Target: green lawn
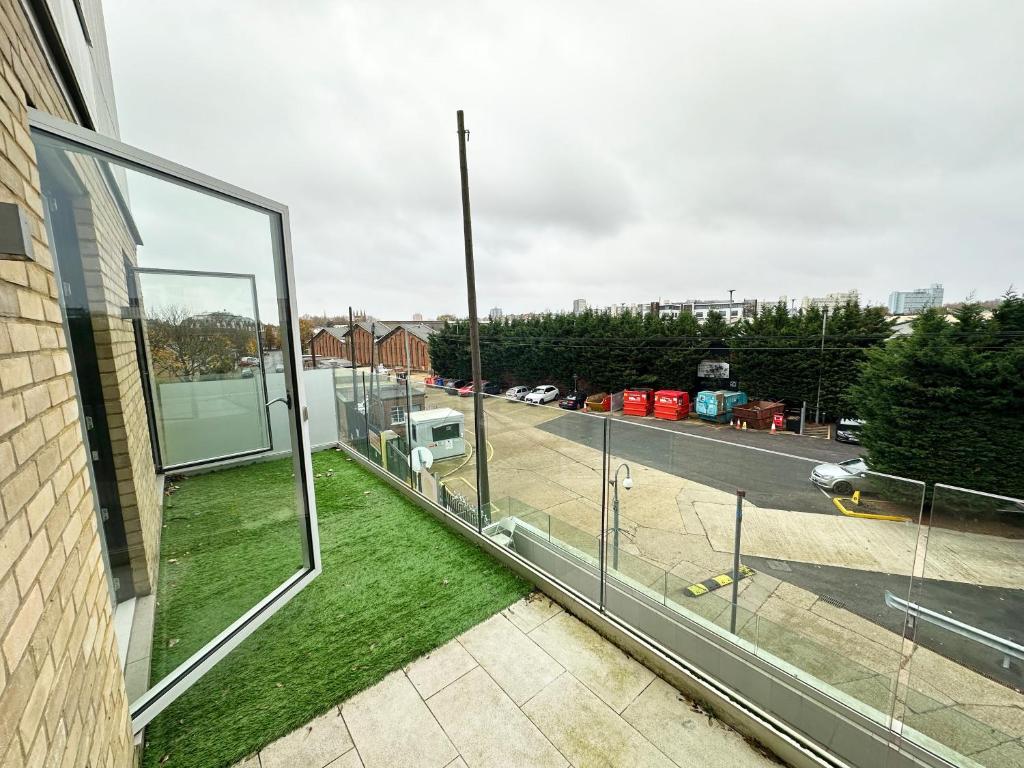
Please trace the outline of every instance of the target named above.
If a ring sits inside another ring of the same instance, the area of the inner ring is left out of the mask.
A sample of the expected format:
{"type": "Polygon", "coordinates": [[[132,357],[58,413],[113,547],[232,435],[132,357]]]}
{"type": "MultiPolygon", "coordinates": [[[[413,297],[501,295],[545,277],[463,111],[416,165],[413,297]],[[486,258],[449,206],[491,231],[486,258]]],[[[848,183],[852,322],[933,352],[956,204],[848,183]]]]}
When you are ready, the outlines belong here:
{"type": "MultiPolygon", "coordinates": [[[[147,727],[144,766],[178,768],[227,766],[285,734],[526,595],[531,586],[341,454],[328,450],[313,457],[324,573],[147,727]]],[[[154,678],[170,669],[296,568],[298,560],[298,533],[292,510],[293,481],[290,461],[276,461],[184,479],[166,503],[158,613],[154,644],[154,678]]]]}

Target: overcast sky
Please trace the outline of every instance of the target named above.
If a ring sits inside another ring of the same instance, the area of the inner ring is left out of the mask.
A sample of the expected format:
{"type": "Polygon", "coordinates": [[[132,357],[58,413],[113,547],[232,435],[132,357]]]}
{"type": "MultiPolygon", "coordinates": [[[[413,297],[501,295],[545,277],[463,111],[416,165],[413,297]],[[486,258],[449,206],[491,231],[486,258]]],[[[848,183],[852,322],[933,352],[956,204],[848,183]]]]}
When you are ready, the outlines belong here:
{"type": "Polygon", "coordinates": [[[480,310],[500,305],[507,312],[567,309],[578,296],[594,304],[694,298],[803,296],[856,288],[868,299],[884,303],[890,290],[945,283],[947,300],[1000,295],[1011,282],[1024,289],[1024,3],[1017,1],[828,2],[498,3],[177,0],[173,3],[105,0],[122,139],[289,205],[301,312],[342,313],[349,304],[382,318],[466,311],[455,111],[466,110],[480,310]]]}

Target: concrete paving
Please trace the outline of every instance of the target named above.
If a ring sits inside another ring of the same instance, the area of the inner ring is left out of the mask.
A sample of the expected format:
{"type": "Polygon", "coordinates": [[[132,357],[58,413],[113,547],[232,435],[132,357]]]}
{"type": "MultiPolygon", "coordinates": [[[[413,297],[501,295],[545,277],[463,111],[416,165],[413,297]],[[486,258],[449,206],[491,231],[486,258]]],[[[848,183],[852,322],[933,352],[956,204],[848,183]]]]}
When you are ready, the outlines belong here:
{"type": "MultiPolygon", "coordinates": [[[[735,513],[732,480],[762,480],[768,489],[758,495],[747,485],[742,550],[761,565],[755,577],[739,582],[739,633],[762,649],[831,685],[852,704],[903,716],[908,726],[986,757],[991,768],[1013,767],[1014,746],[1024,745],[1024,698],[1012,681],[1021,673],[1014,669],[995,682],[974,669],[991,669],[988,649],[960,647],[954,660],[920,645],[908,657],[900,628],[865,611],[850,610],[824,579],[819,587],[763,565],[770,562],[792,571],[837,568],[854,584],[863,578],[909,589],[910,576],[942,581],[948,589],[964,591],[957,618],[983,626],[990,610],[982,596],[1020,594],[1020,564],[1024,559],[1024,540],[944,529],[924,530],[913,524],[851,518],[840,515],[828,497],[807,482],[813,453],[809,439],[759,435],[722,442],[720,431],[701,425],[666,431],[618,422],[612,424],[612,467],[629,460],[633,472],[634,488],[620,492],[622,514],[619,573],[725,629],[729,616],[728,589],[693,599],[682,592],[688,585],[731,570],[735,513]],[[754,440],[795,452],[782,458],[740,446],[754,440]],[[951,723],[964,728],[964,738],[946,736],[951,723]],[[696,439],[685,430],[716,436],[714,441],[696,439]]],[[[499,507],[596,559],[602,499],[602,438],[599,418],[488,398],[486,402],[492,498],[499,507]]],[[[471,409],[471,400],[441,396],[439,404],[471,409]]],[[[463,476],[468,486],[475,480],[471,462],[449,478],[463,476]]],[[[1014,611],[999,613],[1014,623],[1014,611]]]]}
{"type": "Polygon", "coordinates": [[[235,768],[324,768],[428,767],[446,768],[619,767],[648,766],[660,768],[764,768],[778,764],[636,662],[540,594],[536,593],[415,662],[239,763],[235,768]],[[514,672],[529,673],[529,666],[546,657],[560,671],[532,679],[546,681],[526,698],[514,672]],[[495,653],[499,642],[510,643],[504,654],[495,653]]]}

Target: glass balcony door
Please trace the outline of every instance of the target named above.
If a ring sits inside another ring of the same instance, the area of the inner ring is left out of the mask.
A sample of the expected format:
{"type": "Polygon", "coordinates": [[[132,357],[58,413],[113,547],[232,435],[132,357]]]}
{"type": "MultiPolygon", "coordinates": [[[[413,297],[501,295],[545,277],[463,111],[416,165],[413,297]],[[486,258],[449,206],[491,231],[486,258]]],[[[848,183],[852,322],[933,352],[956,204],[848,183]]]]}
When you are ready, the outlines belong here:
{"type": "Polygon", "coordinates": [[[133,725],[138,732],[310,582],[321,570],[312,479],[308,416],[300,379],[301,357],[286,207],[280,204],[33,109],[31,123],[65,330],[74,364],[75,394],[82,414],[81,433],[87,445],[86,485],[93,491],[103,553],[117,614],[131,617],[129,633],[117,633],[133,725]]]}
{"type": "MultiPolygon", "coordinates": [[[[273,446],[268,408],[267,367],[274,373],[284,365],[280,351],[265,351],[254,274],[147,268],[133,268],[128,278],[135,281],[134,318],[141,332],[136,336],[148,392],[147,398],[160,468],[166,471],[269,452],[273,446]]],[[[273,405],[287,407],[281,398],[273,405]]]]}

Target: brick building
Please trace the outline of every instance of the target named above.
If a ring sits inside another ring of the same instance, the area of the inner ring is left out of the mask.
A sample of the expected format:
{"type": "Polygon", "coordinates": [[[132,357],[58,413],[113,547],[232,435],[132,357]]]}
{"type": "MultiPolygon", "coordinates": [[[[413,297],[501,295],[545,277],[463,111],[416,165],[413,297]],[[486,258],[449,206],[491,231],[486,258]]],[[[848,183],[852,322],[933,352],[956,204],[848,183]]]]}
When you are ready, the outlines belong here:
{"type": "MultiPolygon", "coordinates": [[[[413,322],[405,321],[359,321],[353,325],[353,336],[355,340],[354,358],[357,366],[369,366],[372,360],[374,364],[380,363],[390,368],[406,368],[406,337],[408,335],[410,368],[414,371],[428,372],[432,370],[429,357],[429,337],[440,324],[432,321],[413,322]],[[372,350],[373,339],[376,343],[376,350],[372,350]]],[[[349,328],[345,326],[331,326],[320,329],[310,340],[310,352],[318,358],[336,358],[348,360],[352,353],[349,344],[349,328]]]]}
{"type": "MultiPolygon", "coordinates": [[[[318,358],[342,358],[346,360],[353,354],[349,341],[349,328],[345,326],[331,326],[320,329],[310,340],[310,352],[318,358]]],[[[371,364],[371,357],[376,362],[376,353],[373,349],[373,339],[379,340],[392,329],[383,323],[370,321],[359,321],[354,324],[354,357],[356,366],[367,366],[371,364]]]]}
{"type": "Polygon", "coordinates": [[[53,0],[0,4],[0,371],[0,765],[132,766],[137,758],[134,738],[148,722],[272,613],[254,593],[244,629],[235,625],[199,638],[158,668],[152,634],[162,567],[160,538],[168,536],[162,508],[164,472],[184,473],[277,456],[292,456],[300,533],[306,568],[283,589],[284,603],[319,570],[309,466],[308,430],[304,423],[287,236],[287,208],[120,144],[100,0],[65,3],[53,0]],[[220,354],[219,371],[186,369],[186,361],[172,360],[157,331],[188,332],[202,316],[237,317],[232,329],[245,338],[231,354],[220,354]],[[237,361],[254,350],[263,358],[256,327],[261,317],[282,327],[284,363],[274,372],[244,370],[237,361]],[[239,244],[239,252],[203,251],[202,229],[222,221],[224,242],[239,244]],[[170,192],[209,214],[201,223],[153,202],[170,192]],[[164,311],[176,301],[202,302],[175,326],[164,311]],[[266,239],[265,258],[240,250],[253,233],[266,239]],[[285,427],[270,435],[271,414],[285,427]]]}
{"type": "Polygon", "coordinates": [[[421,323],[401,323],[393,327],[378,340],[378,355],[381,362],[387,367],[404,369],[407,364],[407,351],[406,344],[408,344],[408,366],[412,371],[427,372],[432,370],[429,354],[429,336],[436,330],[432,327],[421,323]]]}

